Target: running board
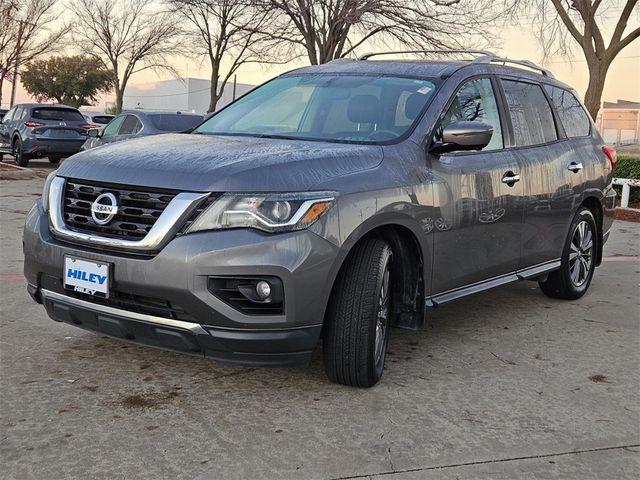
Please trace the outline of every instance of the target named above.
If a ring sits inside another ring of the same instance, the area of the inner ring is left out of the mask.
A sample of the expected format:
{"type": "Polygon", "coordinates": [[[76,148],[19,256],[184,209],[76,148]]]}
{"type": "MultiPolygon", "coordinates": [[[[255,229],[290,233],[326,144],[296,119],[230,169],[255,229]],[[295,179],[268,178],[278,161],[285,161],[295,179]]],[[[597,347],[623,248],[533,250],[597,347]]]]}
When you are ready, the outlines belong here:
{"type": "Polygon", "coordinates": [[[552,271],[559,269],[561,265],[561,260],[557,259],[530,267],[508,274],[496,277],[467,286],[445,292],[426,298],[425,303],[426,307],[436,307],[454,300],[487,290],[500,286],[522,280],[531,279],[552,271]]]}

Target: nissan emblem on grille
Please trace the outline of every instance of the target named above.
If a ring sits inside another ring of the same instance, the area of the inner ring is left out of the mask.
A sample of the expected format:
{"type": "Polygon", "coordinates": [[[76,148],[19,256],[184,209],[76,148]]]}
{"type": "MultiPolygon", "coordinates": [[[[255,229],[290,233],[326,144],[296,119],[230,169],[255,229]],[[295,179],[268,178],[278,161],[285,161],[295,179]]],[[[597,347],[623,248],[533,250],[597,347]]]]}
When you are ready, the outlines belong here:
{"type": "Polygon", "coordinates": [[[97,197],[91,206],[91,215],[95,223],[99,225],[106,225],[114,218],[118,211],[117,198],[111,193],[103,193],[97,197]]]}

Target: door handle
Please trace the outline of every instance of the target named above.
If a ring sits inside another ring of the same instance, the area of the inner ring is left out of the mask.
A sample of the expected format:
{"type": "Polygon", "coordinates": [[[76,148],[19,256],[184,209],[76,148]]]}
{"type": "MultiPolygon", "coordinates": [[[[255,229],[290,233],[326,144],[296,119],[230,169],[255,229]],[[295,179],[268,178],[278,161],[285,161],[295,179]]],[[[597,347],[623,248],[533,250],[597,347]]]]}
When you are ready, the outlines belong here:
{"type": "Polygon", "coordinates": [[[571,162],[567,168],[568,170],[574,172],[572,173],[576,173],[579,171],[583,169],[583,165],[581,162],[575,163],[577,162],[571,162]]]}
{"type": "Polygon", "coordinates": [[[518,174],[514,174],[514,173],[510,171],[505,173],[501,180],[503,184],[504,183],[511,187],[512,187],[515,183],[520,181],[520,175],[518,174]]]}

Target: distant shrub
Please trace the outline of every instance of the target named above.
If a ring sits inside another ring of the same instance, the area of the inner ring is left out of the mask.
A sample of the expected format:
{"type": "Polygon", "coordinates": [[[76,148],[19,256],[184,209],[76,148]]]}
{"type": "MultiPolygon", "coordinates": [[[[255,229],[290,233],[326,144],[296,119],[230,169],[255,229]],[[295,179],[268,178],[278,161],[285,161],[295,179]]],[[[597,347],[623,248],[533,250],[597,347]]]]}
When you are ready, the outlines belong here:
{"type": "MultiPolygon", "coordinates": [[[[621,155],[619,154],[617,158],[617,167],[614,176],[618,178],[640,179],[640,156],[630,155],[621,155]]],[[[629,206],[637,208],[640,201],[640,188],[631,188],[629,200],[630,204],[629,206]]],[[[622,186],[614,186],[615,189],[618,194],[618,202],[619,204],[622,188],[622,186]]]]}
{"type": "Polygon", "coordinates": [[[622,155],[618,155],[617,167],[614,175],[618,178],[640,179],[640,156],[622,155]]]}

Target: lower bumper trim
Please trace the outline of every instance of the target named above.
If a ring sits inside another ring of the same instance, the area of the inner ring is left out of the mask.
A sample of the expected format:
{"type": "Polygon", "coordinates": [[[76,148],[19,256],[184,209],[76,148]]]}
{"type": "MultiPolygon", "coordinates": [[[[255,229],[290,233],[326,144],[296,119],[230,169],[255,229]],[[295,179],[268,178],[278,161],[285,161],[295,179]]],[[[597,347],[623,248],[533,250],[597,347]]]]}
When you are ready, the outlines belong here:
{"type": "Polygon", "coordinates": [[[94,303],[45,289],[34,289],[30,287],[29,292],[34,299],[41,299],[49,316],[54,320],[113,337],[148,346],[211,358],[223,362],[241,365],[260,366],[295,366],[308,364],[311,358],[312,352],[320,337],[321,325],[315,325],[293,328],[261,330],[221,328],[133,312],[94,303]]]}

